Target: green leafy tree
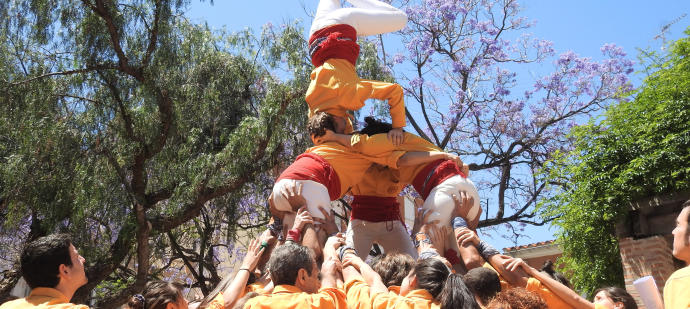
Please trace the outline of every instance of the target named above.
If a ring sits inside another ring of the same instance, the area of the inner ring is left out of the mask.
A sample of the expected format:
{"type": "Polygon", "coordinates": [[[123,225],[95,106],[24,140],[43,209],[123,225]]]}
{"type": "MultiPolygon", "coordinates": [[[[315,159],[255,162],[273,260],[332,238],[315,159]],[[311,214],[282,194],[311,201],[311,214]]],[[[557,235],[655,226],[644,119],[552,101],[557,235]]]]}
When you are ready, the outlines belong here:
{"type": "MultiPolygon", "coordinates": [[[[690,38],[686,37],[671,44],[667,56],[658,59],[648,67],[651,73],[629,101],[620,103],[609,108],[599,123],[592,122],[573,130],[574,150],[567,153],[559,153],[549,165],[550,174],[545,175],[548,182],[560,184],[559,190],[541,205],[542,214],[548,217],[559,217],[553,222],[560,228],[558,239],[564,250],[564,262],[576,287],[589,294],[602,285],[623,285],[622,268],[614,225],[625,216],[631,202],[646,197],[690,189],[690,97],[690,38]]],[[[685,33],[690,36],[690,28],[685,33]]]]}
{"type": "Polygon", "coordinates": [[[279,162],[294,157],[293,150],[304,149],[304,136],[292,132],[303,127],[307,110],[302,98],[306,88],[305,75],[292,63],[284,63],[271,57],[283,57],[289,52],[275,44],[289,42],[292,49],[302,48],[301,30],[291,27],[258,37],[247,31],[238,33],[212,32],[206,27],[189,23],[183,15],[189,1],[35,0],[0,3],[0,79],[0,206],[3,266],[0,296],[6,296],[18,278],[16,258],[24,242],[55,231],[70,232],[86,259],[89,283],[77,292],[74,302],[94,301],[97,307],[117,307],[152,278],[170,276],[170,265],[190,261],[189,268],[198,268],[193,286],[209,291],[218,280],[216,249],[239,228],[254,227],[268,216],[262,207],[238,207],[247,192],[279,162]],[[96,299],[90,299],[94,289],[108,293],[96,293],[96,299]],[[275,72],[294,71],[279,77],[275,72]],[[226,230],[214,232],[221,224],[226,230]]]}

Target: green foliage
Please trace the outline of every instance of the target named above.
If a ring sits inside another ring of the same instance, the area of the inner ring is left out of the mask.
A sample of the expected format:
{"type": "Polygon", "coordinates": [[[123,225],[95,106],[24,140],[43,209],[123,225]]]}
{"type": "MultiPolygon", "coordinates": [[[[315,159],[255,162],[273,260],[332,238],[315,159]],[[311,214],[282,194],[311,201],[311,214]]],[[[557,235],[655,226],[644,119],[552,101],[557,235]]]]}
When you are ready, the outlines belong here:
{"type": "MultiPolygon", "coordinates": [[[[548,182],[560,184],[557,192],[539,206],[543,216],[558,217],[554,222],[559,228],[558,241],[563,246],[565,267],[572,275],[572,281],[577,288],[590,295],[597,287],[623,284],[622,269],[614,225],[625,216],[632,202],[641,198],[690,189],[690,90],[690,38],[685,37],[670,45],[669,54],[665,61],[648,67],[655,71],[646,78],[631,100],[611,107],[604,115],[600,123],[593,122],[574,129],[571,137],[575,140],[575,149],[569,153],[559,153],[545,168],[548,182]]],[[[690,27],[685,33],[690,36],[690,27]]]]}
{"type": "MultiPolygon", "coordinates": [[[[74,297],[76,302],[85,302],[94,288],[98,307],[116,307],[148,278],[164,278],[174,275],[168,268],[180,267],[185,259],[194,260],[199,276],[194,285],[203,289],[217,282],[218,247],[234,238],[237,230],[260,226],[268,219],[264,194],[272,182],[273,167],[303,152],[309,139],[302,133],[307,113],[304,99],[310,66],[300,25],[290,25],[279,31],[265,31],[259,37],[249,30],[235,33],[215,32],[203,25],[191,24],[182,16],[189,1],[14,0],[0,4],[0,223],[0,240],[20,243],[54,231],[69,232],[87,261],[88,285],[74,297]],[[136,213],[142,211],[151,228],[136,221],[136,213]],[[170,248],[174,238],[183,248],[176,251],[170,248]],[[139,256],[138,251],[145,246],[151,256],[139,256]],[[143,276],[136,270],[146,266],[143,276]]],[[[14,260],[16,248],[0,246],[0,256],[14,260]]],[[[0,296],[9,291],[6,286],[0,286],[0,296]]],[[[0,263],[0,271],[13,267],[0,263]]]]}

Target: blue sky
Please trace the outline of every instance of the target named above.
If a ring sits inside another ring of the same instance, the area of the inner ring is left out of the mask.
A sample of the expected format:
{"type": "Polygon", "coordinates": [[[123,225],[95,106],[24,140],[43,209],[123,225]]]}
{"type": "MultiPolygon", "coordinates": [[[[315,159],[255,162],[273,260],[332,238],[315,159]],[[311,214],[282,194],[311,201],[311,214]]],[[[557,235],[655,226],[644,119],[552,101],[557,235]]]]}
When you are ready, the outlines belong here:
{"type": "MultiPolygon", "coordinates": [[[[536,37],[553,41],[557,54],[570,50],[582,56],[588,56],[596,59],[601,56],[600,47],[606,43],[614,43],[623,47],[630,57],[635,59],[638,53],[636,48],[650,49],[660,51],[664,40],[655,37],[661,33],[662,27],[677,20],[665,33],[665,39],[669,41],[683,37],[683,32],[690,24],[690,0],[661,1],[637,0],[587,0],[571,1],[549,0],[519,1],[524,10],[522,15],[536,21],[536,25],[529,31],[536,37]]],[[[269,22],[276,25],[302,18],[306,29],[310,24],[310,17],[307,12],[314,12],[318,0],[216,0],[212,6],[209,2],[193,2],[186,16],[194,22],[206,22],[213,28],[223,28],[232,31],[250,28],[260,31],[261,26],[269,22]]],[[[547,227],[528,227],[526,231],[532,237],[519,239],[519,244],[523,244],[553,239],[553,231],[547,227]]],[[[531,76],[538,76],[547,72],[553,68],[550,61],[525,68],[531,76]]],[[[497,248],[511,247],[514,243],[493,234],[489,241],[497,248]]],[[[639,86],[642,78],[641,73],[631,76],[634,86],[639,86]]]]}

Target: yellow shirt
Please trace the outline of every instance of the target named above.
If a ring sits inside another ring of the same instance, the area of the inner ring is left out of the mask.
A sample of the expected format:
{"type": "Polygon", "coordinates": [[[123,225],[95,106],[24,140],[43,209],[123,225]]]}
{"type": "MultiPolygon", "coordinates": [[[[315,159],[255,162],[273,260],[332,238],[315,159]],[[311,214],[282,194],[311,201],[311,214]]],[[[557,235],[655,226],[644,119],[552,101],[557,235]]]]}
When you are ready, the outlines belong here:
{"type": "Polygon", "coordinates": [[[324,158],[333,168],[338,176],[341,186],[341,197],[344,195],[361,180],[363,176],[372,163],[389,166],[397,169],[397,160],[406,152],[400,151],[389,152],[375,156],[365,156],[353,152],[346,147],[336,143],[325,143],[310,148],[305,151],[307,153],[314,153],[324,158]]]}
{"type": "MultiPolygon", "coordinates": [[[[311,80],[305,99],[309,106],[309,117],[318,112],[325,112],[337,116],[350,118],[346,111],[355,111],[363,107],[366,100],[370,98],[382,100],[387,100],[390,107],[390,113],[394,128],[401,128],[406,125],[404,104],[402,87],[398,84],[360,79],[357,75],[354,65],[345,59],[337,59],[333,58],[328,60],[322,65],[313,70],[310,76],[311,80]]],[[[350,123],[345,133],[352,133],[352,124],[350,123]]]]}
{"type": "Polygon", "coordinates": [[[664,303],[665,309],[685,309],[690,308],[690,266],[687,266],[674,272],[668,279],[665,284],[663,292],[664,303]]]}
{"type": "Polygon", "coordinates": [[[217,296],[207,305],[206,309],[223,309],[225,308],[225,304],[222,292],[219,292],[217,296]]]}
{"type": "Polygon", "coordinates": [[[391,292],[385,293],[379,293],[371,296],[371,300],[372,308],[379,309],[431,309],[429,308],[439,309],[440,305],[432,296],[428,291],[421,289],[409,291],[407,295],[403,296],[397,295],[391,292]]]}
{"type": "MultiPolygon", "coordinates": [[[[401,167],[396,170],[388,168],[373,166],[367,170],[359,183],[352,190],[353,194],[358,195],[389,197],[397,196],[406,185],[411,184],[414,179],[418,174],[428,163],[418,165],[401,167]]],[[[403,142],[400,146],[395,146],[391,143],[386,134],[376,134],[369,136],[365,134],[353,134],[351,138],[351,146],[352,150],[365,156],[382,157],[389,153],[402,151],[406,152],[417,151],[422,152],[441,151],[439,148],[419,136],[405,132],[403,136],[403,142]]]]}
{"type": "Polygon", "coordinates": [[[534,292],[540,296],[546,303],[549,309],[561,309],[559,308],[568,309],[573,308],[550,290],[545,286],[536,278],[530,277],[527,282],[526,290],[534,292]]]}
{"type": "Polygon", "coordinates": [[[279,285],[274,288],[272,295],[261,295],[248,300],[244,307],[246,309],[274,309],[278,308],[293,309],[301,309],[322,308],[326,309],[335,308],[343,309],[347,308],[346,296],[342,289],[334,288],[321,288],[318,293],[312,294],[307,293],[294,286],[288,285],[279,285]]]}
{"type": "Polygon", "coordinates": [[[79,305],[70,303],[70,300],[58,290],[51,288],[40,287],[32,289],[30,295],[25,298],[18,299],[4,303],[5,304],[0,305],[0,309],[16,309],[35,308],[58,309],[88,309],[89,307],[85,305],[79,305]]]}
{"type": "Polygon", "coordinates": [[[370,300],[370,290],[368,285],[359,278],[352,280],[345,283],[345,288],[347,304],[349,309],[368,309],[372,308],[370,300]]]}

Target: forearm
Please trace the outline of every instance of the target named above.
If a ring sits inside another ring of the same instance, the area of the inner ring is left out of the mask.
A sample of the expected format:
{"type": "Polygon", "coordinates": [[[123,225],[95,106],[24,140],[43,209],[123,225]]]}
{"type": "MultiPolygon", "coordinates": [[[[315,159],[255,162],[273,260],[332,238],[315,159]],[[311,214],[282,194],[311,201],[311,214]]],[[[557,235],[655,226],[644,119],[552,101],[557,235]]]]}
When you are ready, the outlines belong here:
{"type": "Polygon", "coordinates": [[[389,291],[382,281],[382,280],[378,273],[375,272],[369,265],[365,263],[361,263],[359,266],[360,271],[362,276],[369,287],[372,295],[377,293],[384,292],[389,291]]]}
{"type": "Polygon", "coordinates": [[[364,279],[357,269],[355,267],[351,266],[345,266],[347,267],[343,267],[343,278],[345,282],[349,282],[349,281],[357,279],[362,279],[360,280],[364,281],[364,279]]]}
{"type": "Polygon", "coordinates": [[[397,167],[410,166],[414,166],[433,162],[434,161],[442,159],[447,159],[448,157],[445,152],[408,152],[401,156],[398,160],[397,167]]]}
{"type": "Polygon", "coordinates": [[[370,98],[387,101],[389,105],[393,128],[402,128],[406,126],[404,99],[404,93],[402,88],[399,84],[368,80],[360,80],[359,84],[363,86],[361,89],[370,89],[370,92],[364,96],[359,95],[362,102],[370,98]]]}
{"type": "Polygon", "coordinates": [[[233,280],[227,287],[223,292],[224,306],[231,309],[234,304],[239,298],[243,292],[246,286],[250,275],[250,270],[240,269],[235,275],[233,280]]]}
{"type": "Polygon", "coordinates": [[[537,270],[528,265],[526,271],[531,276],[538,280],[552,292],[568,304],[577,309],[594,309],[595,305],[584,298],[571,289],[554,279],[545,273],[537,270]]]}

